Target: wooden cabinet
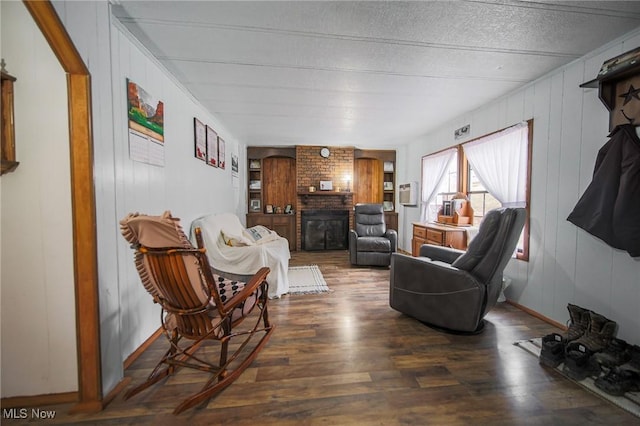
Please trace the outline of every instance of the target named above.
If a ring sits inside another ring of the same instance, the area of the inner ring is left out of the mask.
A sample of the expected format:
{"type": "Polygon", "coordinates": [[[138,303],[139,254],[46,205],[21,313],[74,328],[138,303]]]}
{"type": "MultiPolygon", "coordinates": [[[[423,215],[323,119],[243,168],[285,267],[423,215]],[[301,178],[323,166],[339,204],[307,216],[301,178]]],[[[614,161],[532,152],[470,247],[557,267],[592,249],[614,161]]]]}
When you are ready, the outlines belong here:
{"type": "Polygon", "coordinates": [[[275,212],[278,207],[284,212],[287,205],[296,210],[296,152],[294,148],[248,147],[247,152],[248,168],[248,204],[247,209],[249,213],[272,213],[268,210],[268,206],[275,212]]]}
{"type": "Polygon", "coordinates": [[[398,213],[396,212],[384,212],[386,227],[393,230],[398,231],[398,213]]]}
{"type": "Polygon", "coordinates": [[[463,227],[447,226],[431,223],[413,223],[412,256],[419,256],[420,247],[424,244],[429,244],[465,250],[467,246],[466,229],[463,227]]]}
{"type": "Polygon", "coordinates": [[[289,247],[291,251],[296,251],[296,214],[282,214],[289,205],[295,212],[296,208],[296,148],[258,147],[247,147],[248,173],[248,213],[246,219],[247,227],[262,225],[276,232],[289,241],[289,247]]]}
{"type": "MultiPolygon", "coordinates": [[[[395,150],[364,150],[356,149],[354,152],[354,191],[356,195],[354,199],[354,203],[382,203],[385,211],[390,213],[395,212],[395,191],[396,181],[395,177],[396,155],[395,150]]],[[[397,229],[397,222],[393,229],[397,229]]]]}
{"type": "Polygon", "coordinates": [[[264,226],[274,231],[279,235],[287,239],[289,243],[289,247],[290,251],[296,251],[296,214],[273,214],[249,213],[246,217],[247,226],[248,228],[253,226],[260,225],[264,226]]]}

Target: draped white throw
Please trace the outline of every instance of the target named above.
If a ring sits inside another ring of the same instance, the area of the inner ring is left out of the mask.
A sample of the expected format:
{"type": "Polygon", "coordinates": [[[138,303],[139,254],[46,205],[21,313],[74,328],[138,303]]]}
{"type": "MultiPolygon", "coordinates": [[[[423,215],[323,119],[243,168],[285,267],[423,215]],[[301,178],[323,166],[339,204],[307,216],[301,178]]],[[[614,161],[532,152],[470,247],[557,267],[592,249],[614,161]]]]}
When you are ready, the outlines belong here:
{"type": "Polygon", "coordinates": [[[505,207],[522,207],[526,205],[526,191],[528,144],[528,124],[524,122],[477,140],[463,145],[464,152],[476,175],[486,189],[490,193],[505,207]]]}
{"type": "Polygon", "coordinates": [[[431,202],[436,196],[451,161],[456,153],[456,148],[452,148],[441,152],[427,156],[422,158],[422,178],[421,213],[420,221],[425,222],[430,221],[435,219],[434,212],[432,212],[429,206],[431,202]]]}

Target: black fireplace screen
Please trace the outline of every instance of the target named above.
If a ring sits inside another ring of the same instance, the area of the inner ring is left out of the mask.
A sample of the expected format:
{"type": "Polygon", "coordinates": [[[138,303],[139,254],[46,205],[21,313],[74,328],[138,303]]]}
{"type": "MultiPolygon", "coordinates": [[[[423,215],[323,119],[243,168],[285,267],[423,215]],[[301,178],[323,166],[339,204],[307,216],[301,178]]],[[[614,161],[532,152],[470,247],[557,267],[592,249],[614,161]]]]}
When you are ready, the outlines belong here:
{"type": "Polygon", "coordinates": [[[336,250],[348,248],[348,236],[349,214],[349,210],[304,210],[301,212],[302,236],[302,249],[310,251],[313,250],[336,250]]]}

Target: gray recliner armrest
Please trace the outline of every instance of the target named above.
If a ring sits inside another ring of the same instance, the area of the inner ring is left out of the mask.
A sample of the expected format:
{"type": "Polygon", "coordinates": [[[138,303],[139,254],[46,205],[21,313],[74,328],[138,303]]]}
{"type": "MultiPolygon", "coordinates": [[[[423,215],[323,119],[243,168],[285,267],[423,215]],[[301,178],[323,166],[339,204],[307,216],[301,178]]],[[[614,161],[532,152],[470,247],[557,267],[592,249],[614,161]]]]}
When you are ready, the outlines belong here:
{"type": "Polygon", "coordinates": [[[391,251],[392,253],[397,251],[397,241],[398,237],[396,231],[391,229],[387,229],[384,235],[384,236],[390,240],[391,246],[391,251]]]}
{"type": "Polygon", "coordinates": [[[451,264],[452,263],[465,252],[462,250],[446,247],[438,246],[427,244],[423,244],[420,249],[419,256],[422,257],[427,257],[433,260],[441,261],[447,263],[451,264]]]}

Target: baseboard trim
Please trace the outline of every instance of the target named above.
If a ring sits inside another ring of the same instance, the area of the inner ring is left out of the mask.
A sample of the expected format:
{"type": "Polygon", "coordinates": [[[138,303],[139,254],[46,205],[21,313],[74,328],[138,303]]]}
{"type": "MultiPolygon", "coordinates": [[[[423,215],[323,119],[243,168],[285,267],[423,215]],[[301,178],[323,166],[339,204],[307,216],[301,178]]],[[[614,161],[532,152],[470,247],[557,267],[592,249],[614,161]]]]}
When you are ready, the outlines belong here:
{"type": "Polygon", "coordinates": [[[77,402],[79,399],[79,393],[75,391],[73,392],[66,392],[62,393],[27,396],[8,397],[0,399],[0,404],[3,409],[8,408],[17,408],[52,405],[64,404],[77,402]]]}
{"type": "Polygon", "coordinates": [[[511,300],[507,299],[506,302],[519,309],[529,314],[530,315],[539,319],[556,327],[565,331],[567,330],[567,325],[560,323],[545,316],[536,311],[533,310],[525,306],[511,300]]]}
{"type": "Polygon", "coordinates": [[[116,398],[119,393],[121,392],[131,383],[132,379],[131,377],[124,377],[106,396],[103,401],[103,407],[105,407],[116,398]]]}
{"type": "Polygon", "coordinates": [[[131,366],[146,350],[149,347],[155,342],[155,340],[163,334],[163,328],[159,327],[156,331],[132,353],[127,357],[123,363],[123,369],[125,370],[131,366]]]}

